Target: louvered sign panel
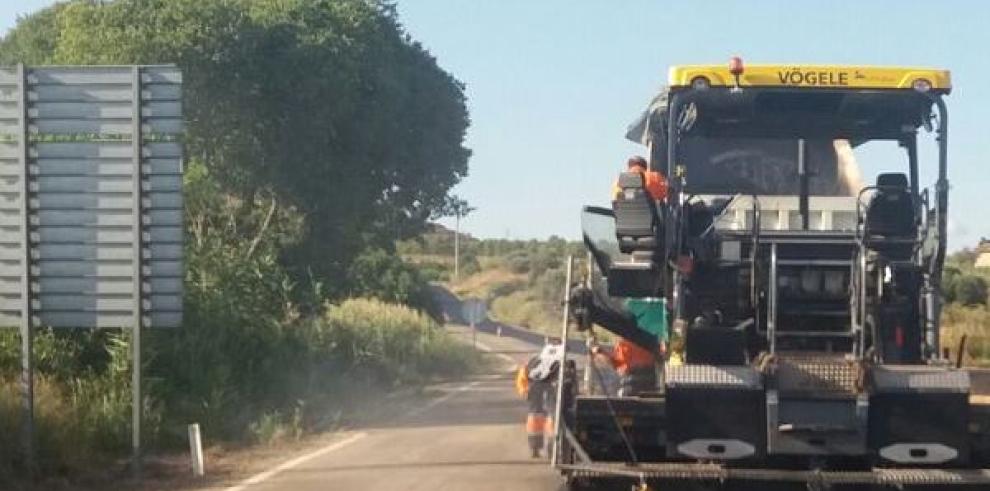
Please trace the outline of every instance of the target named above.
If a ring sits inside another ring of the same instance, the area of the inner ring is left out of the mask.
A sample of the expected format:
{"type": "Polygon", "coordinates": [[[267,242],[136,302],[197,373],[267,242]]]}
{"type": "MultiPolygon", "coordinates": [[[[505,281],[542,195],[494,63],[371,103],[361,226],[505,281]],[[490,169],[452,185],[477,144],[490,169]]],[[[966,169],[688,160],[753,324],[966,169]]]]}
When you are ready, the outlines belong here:
{"type": "Polygon", "coordinates": [[[126,66],[118,67],[0,67],[0,326],[20,326],[27,315],[34,327],[132,327],[139,321],[146,327],[177,327],[182,321],[182,220],[181,73],[172,66],[126,66]]]}

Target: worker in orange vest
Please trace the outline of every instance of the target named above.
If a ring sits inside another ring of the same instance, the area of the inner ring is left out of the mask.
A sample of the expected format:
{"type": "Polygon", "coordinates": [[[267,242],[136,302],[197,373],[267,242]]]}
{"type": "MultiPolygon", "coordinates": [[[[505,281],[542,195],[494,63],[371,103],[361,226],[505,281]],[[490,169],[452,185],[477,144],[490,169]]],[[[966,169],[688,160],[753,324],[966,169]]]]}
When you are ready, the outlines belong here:
{"type": "Polygon", "coordinates": [[[518,369],[516,377],[516,389],[518,394],[528,401],[528,410],[526,424],[527,438],[532,458],[539,458],[548,438],[552,437],[553,427],[553,420],[549,413],[549,409],[553,407],[554,387],[562,357],[562,346],[559,340],[551,339],[543,348],[540,354],[532,358],[518,369]]]}
{"type": "MultiPolygon", "coordinates": [[[[632,172],[642,174],[644,179],[644,188],[647,194],[656,201],[664,201],[668,193],[668,183],[661,173],[654,170],[649,170],[647,162],[642,156],[632,156],[627,161],[627,172],[632,172]]],[[[614,197],[622,193],[617,180],[613,186],[613,191],[612,196],[614,197]]]]}
{"type": "Polygon", "coordinates": [[[591,346],[590,351],[596,358],[603,359],[613,366],[620,377],[619,397],[632,396],[655,390],[657,385],[656,372],[656,365],[657,357],[663,345],[658,346],[657,353],[651,352],[624,338],[620,338],[611,352],[607,351],[596,344],[591,346]]]}

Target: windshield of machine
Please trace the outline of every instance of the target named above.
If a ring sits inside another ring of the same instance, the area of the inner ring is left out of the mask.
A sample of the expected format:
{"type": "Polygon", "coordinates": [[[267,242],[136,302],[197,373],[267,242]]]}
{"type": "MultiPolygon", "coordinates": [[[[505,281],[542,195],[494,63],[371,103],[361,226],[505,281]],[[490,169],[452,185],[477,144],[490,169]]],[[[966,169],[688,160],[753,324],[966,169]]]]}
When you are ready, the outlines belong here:
{"type": "MultiPolygon", "coordinates": [[[[687,168],[687,191],[693,194],[800,195],[799,164],[799,140],[792,139],[687,137],[680,142],[680,153],[687,168]]],[[[815,196],[853,196],[864,186],[849,142],[845,140],[818,139],[805,141],[806,168],[808,172],[809,194],[815,196]]]]}
{"type": "MultiPolygon", "coordinates": [[[[788,230],[802,228],[799,198],[801,191],[799,164],[800,145],[798,139],[721,138],[688,137],[681,142],[681,154],[687,168],[686,190],[691,194],[709,197],[740,195],[719,219],[716,226],[721,229],[746,230],[751,229],[755,211],[752,195],[759,201],[761,229],[770,230],[788,230]]],[[[804,147],[809,199],[809,228],[813,230],[852,231],[856,225],[857,196],[863,188],[872,184],[877,173],[877,165],[868,165],[866,174],[857,159],[862,153],[847,140],[806,139],[804,147]]],[[[883,171],[906,171],[907,164],[903,152],[898,156],[884,153],[883,171]]]]}

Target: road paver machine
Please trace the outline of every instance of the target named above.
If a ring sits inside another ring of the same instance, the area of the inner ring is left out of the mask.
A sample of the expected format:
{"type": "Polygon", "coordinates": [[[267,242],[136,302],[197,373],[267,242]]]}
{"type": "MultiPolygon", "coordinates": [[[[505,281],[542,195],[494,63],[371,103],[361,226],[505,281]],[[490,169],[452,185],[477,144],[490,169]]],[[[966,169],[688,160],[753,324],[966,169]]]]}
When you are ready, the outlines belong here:
{"type": "Polygon", "coordinates": [[[990,490],[990,453],[986,407],[972,402],[970,373],[949,363],[939,345],[940,283],[946,248],[948,194],[946,97],[952,89],[948,70],[859,66],[744,65],[735,57],[727,66],[678,66],[670,68],[668,84],[626,135],[648,148],[649,166],[665,175],[670,187],[665,201],[655,202],[645,191],[641,174],[622,174],[612,206],[584,208],[584,236],[595,270],[585,285],[570,294],[570,312],[581,330],[593,323],[656,352],[659,339],[640,329],[622,306],[622,299],[665,298],[683,363],[658,363],[658,390],[629,397],[583,394],[573,371],[562,371],[558,445],[552,464],[563,472],[571,489],[598,489],[609,484],[676,489],[922,489],[977,485],[990,490]],[[897,160],[872,163],[885,169],[863,184],[853,155],[862,144],[884,140],[898,144],[897,160]],[[923,167],[920,149],[934,148],[937,156],[923,167]],[[922,176],[934,177],[934,187],[922,188],[922,176]]]}

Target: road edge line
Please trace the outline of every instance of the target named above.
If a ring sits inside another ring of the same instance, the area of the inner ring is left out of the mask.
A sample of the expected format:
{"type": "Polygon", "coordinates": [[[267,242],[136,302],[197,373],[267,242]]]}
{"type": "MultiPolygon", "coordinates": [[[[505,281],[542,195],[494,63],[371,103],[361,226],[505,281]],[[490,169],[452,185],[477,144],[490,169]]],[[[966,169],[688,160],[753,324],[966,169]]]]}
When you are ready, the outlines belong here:
{"type": "Polygon", "coordinates": [[[510,356],[504,353],[496,352],[493,348],[482,342],[478,341],[476,343],[477,347],[483,351],[488,353],[493,354],[501,359],[510,363],[516,364],[517,362],[510,356]]]}
{"type": "Polygon", "coordinates": [[[261,483],[273,477],[278,474],[311,460],[349,445],[366,437],[368,434],[364,432],[360,432],[352,435],[346,439],[335,442],[327,446],[282,463],[275,467],[266,471],[256,474],[242,481],[238,484],[226,488],[225,491],[243,491],[250,487],[261,483]]]}
{"type": "Polygon", "coordinates": [[[455,396],[472,388],[480,384],[482,381],[474,381],[467,384],[462,385],[453,389],[446,394],[442,396],[432,400],[428,403],[418,408],[409,411],[405,416],[405,418],[409,418],[418,416],[435,407],[449,400],[455,396]]]}

